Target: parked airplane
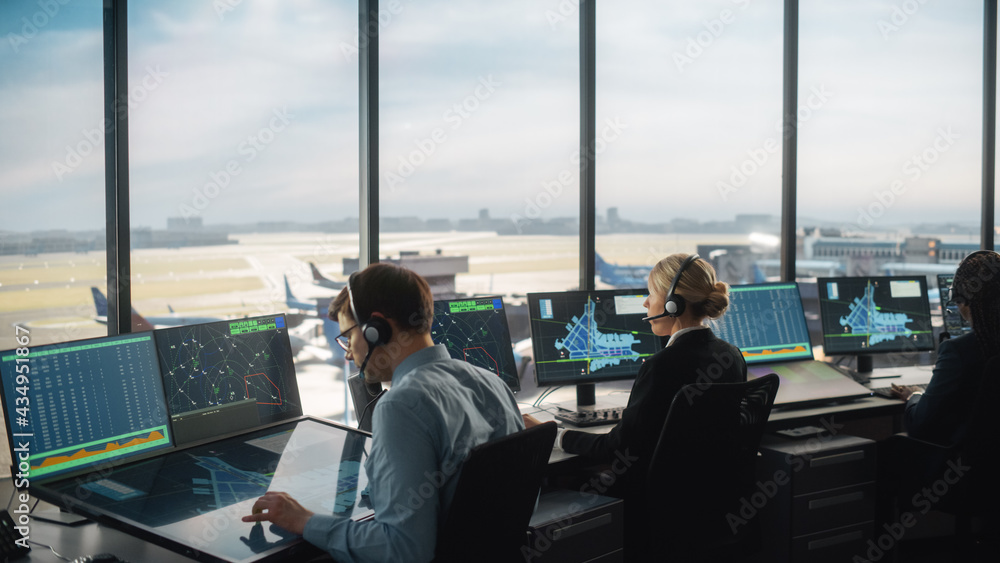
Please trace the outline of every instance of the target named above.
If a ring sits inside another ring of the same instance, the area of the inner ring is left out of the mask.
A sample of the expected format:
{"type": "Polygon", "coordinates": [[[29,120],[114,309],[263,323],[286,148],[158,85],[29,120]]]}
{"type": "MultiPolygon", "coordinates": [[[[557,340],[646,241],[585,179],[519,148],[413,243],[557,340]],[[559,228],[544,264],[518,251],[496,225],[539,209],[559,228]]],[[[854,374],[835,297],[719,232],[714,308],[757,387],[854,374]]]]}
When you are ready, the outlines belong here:
{"type": "Polygon", "coordinates": [[[297,310],[309,313],[311,316],[317,314],[317,300],[302,300],[296,297],[292,292],[287,275],[283,276],[286,293],[286,305],[289,310],[297,310]]]}
{"type": "Polygon", "coordinates": [[[595,258],[597,274],[599,278],[603,283],[617,287],[646,287],[648,276],[653,266],[633,265],[620,265],[606,262],[599,254],[595,253],[595,258]]]}
{"type": "Polygon", "coordinates": [[[346,286],[346,282],[338,282],[330,279],[322,275],[322,274],[313,262],[309,262],[309,264],[313,278],[313,283],[322,287],[339,290],[346,286]]]}
{"type": "MultiPolygon", "coordinates": [[[[312,343],[308,333],[317,325],[315,317],[316,304],[299,303],[310,306],[314,312],[311,316],[312,320],[305,322],[305,315],[294,313],[285,313],[289,331],[288,334],[293,354],[297,357],[301,351],[305,350],[315,357],[338,367],[343,364],[344,354],[342,350],[333,340],[339,333],[334,322],[326,321],[333,324],[333,336],[327,336],[331,349],[327,350],[312,343]]],[[[132,307],[131,314],[131,332],[140,332],[163,328],[220,321],[225,319],[214,317],[202,317],[186,316],[174,314],[166,317],[144,317],[132,307]]],[[[108,304],[106,297],[97,287],[91,287],[97,313],[95,320],[102,324],[107,324],[108,304]]],[[[168,306],[172,314],[173,309],[168,306]]]]}
{"type": "MultiPolygon", "coordinates": [[[[218,317],[209,317],[178,315],[168,306],[171,312],[170,316],[142,316],[133,307],[131,310],[133,331],[149,330],[160,328],[219,321],[224,319],[218,317]]],[[[104,294],[97,287],[91,287],[96,311],[96,321],[102,324],[107,324],[108,310],[108,302],[104,294]]]]}

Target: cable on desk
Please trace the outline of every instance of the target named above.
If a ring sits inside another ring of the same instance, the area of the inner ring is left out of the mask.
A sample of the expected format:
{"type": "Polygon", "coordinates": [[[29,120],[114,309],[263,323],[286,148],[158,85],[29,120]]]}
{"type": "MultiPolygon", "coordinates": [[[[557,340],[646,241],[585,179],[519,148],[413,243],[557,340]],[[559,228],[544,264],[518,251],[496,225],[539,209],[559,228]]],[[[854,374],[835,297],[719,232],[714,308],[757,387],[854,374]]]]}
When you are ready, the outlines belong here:
{"type": "Polygon", "coordinates": [[[562,386],[555,386],[557,387],[550,388],[543,392],[535,401],[533,406],[539,407],[542,402],[550,395],[554,392],[562,388],[562,386]]]}
{"type": "Polygon", "coordinates": [[[28,540],[28,542],[37,546],[48,548],[56,557],[64,561],[70,561],[72,560],[56,552],[54,548],[50,545],[43,544],[39,542],[32,540],[28,540]]]}

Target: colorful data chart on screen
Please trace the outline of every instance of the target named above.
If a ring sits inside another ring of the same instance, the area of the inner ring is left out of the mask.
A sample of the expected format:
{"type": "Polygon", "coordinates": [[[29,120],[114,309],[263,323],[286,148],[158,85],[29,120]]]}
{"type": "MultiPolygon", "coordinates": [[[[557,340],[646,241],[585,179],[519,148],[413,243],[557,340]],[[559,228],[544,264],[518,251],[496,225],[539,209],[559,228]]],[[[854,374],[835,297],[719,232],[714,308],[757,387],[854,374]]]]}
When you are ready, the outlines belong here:
{"type": "Polygon", "coordinates": [[[30,380],[23,389],[31,407],[24,416],[17,416],[14,402],[21,395],[9,368],[16,359],[12,352],[4,352],[1,358],[7,412],[16,416],[10,422],[13,441],[28,445],[32,477],[41,477],[123,458],[172,445],[168,417],[152,333],[138,333],[32,347],[29,354],[30,380]]]}
{"type": "Polygon", "coordinates": [[[809,360],[813,358],[808,330],[797,284],[784,282],[746,285],[735,285],[730,288],[730,305],[723,317],[712,323],[713,329],[720,338],[739,348],[748,364],[764,363],[786,360],[809,360]]]}

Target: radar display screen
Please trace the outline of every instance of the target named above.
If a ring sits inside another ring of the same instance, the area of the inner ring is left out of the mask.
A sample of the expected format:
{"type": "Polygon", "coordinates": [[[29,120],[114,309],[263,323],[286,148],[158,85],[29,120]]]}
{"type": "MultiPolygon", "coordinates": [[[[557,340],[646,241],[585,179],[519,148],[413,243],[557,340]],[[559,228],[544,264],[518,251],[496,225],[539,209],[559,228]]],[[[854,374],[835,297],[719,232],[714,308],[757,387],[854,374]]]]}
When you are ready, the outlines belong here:
{"type": "Polygon", "coordinates": [[[284,315],[266,316],[168,328],[155,331],[156,346],[169,410],[179,443],[219,434],[221,430],[235,431],[300,416],[302,411],[293,365],[293,356],[284,315]]]}
{"type": "Polygon", "coordinates": [[[498,375],[512,391],[520,391],[520,386],[504,304],[500,296],[434,301],[434,318],[431,334],[434,343],[445,345],[451,357],[465,361],[498,375]]]}

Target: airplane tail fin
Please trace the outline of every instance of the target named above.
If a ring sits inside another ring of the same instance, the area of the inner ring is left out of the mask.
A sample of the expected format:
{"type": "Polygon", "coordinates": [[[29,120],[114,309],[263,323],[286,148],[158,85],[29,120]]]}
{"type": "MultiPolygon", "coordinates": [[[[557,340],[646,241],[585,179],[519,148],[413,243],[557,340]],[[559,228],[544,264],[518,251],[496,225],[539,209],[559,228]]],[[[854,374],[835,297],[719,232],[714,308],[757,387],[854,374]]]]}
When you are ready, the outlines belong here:
{"type": "Polygon", "coordinates": [[[289,307],[291,307],[290,303],[297,301],[291,290],[289,280],[288,282],[287,274],[283,276],[284,281],[286,296],[286,304],[289,304],[289,307]]]}
{"type": "Polygon", "coordinates": [[[96,287],[91,287],[91,289],[96,311],[96,316],[107,318],[108,314],[108,303],[106,298],[102,292],[96,287]]]}
{"type": "Polygon", "coordinates": [[[318,269],[313,262],[309,262],[309,264],[314,282],[318,283],[327,280],[318,269]]]}
{"type": "Polygon", "coordinates": [[[595,268],[598,275],[602,280],[609,284],[614,277],[613,266],[608,263],[602,258],[600,254],[595,252],[595,268]]]}
{"type": "MultiPolygon", "coordinates": [[[[108,302],[104,294],[96,287],[90,287],[95,305],[96,313],[96,320],[100,323],[107,323],[109,308],[108,302]]],[[[131,310],[131,331],[136,332],[152,330],[155,328],[151,323],[140,314],[133,307],[131,310]]]]}

